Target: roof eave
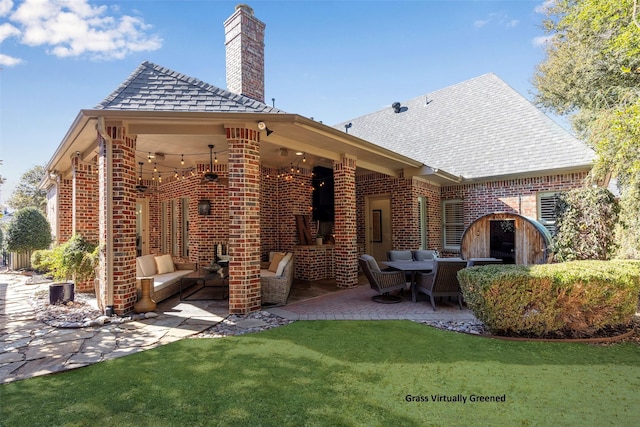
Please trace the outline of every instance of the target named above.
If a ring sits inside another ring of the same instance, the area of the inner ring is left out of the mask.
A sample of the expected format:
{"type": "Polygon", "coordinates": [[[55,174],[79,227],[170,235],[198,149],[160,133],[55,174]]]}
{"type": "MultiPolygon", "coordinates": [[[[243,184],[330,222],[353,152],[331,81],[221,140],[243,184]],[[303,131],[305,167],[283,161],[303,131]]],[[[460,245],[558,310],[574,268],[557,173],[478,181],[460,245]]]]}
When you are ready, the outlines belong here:
{"type": "Polygon", "coordinates": [[[590,163],[586,163],[584,164],[578,164],[570,167],[556,168],[518,173],[476,177],[463,177],[461,184],[467,184],[500,181],[544,176],[561,175],[573,173],[580,173],[589,172],[594,164],[590,163]]]}

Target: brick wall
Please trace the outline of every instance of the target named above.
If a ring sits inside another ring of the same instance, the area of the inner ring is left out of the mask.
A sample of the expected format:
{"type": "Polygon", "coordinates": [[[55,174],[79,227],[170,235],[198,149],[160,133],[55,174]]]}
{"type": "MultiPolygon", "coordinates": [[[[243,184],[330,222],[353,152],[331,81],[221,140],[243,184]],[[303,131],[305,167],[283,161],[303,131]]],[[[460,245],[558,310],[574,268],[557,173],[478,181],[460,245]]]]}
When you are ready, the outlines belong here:
{"type": "Polygon", "coordinates": [[[357,177],[357,213],[358,243],[359,253],[364,253],[366,245],[365,210],[367,197],[383,195],[389,195],[391,206],[392,228],[392,248],[397,249],[417,249],[420,245],[420,217],[418,197],[422,196],[427,197],[428,221],[428,247],[439,249],[441,245],[441,217],[440,186],[412,178],[394,177],[378,173],[364,174],[357,177]]]}
{"type": "Polygon", "coordinates": [[[56,217],[57,227],[56,236],[58,244],[64,243],[70,239],[73,233],[73,179],[63,179],[59,178],[58,181],[57,208],[56,217]]]}
{"type": "Polygon", "coordinates": [[[96,191],[98,184],[98,176],[94,165],[89,163],[83,162],[77,155],[72,158],[73,178],[73,232],[82,236],[87,240],[93,242],[97,242],[99,233],[98,211],[94,208],[98,205],[98,191],[96,191]]]}
{"type": "Polygon", "coordinates": [[[583,186],[588,172],[506,180],[483,183],[448,186],[442,187],[442,200],[462,199],[464,203],[464,222],[466,227],[479,217],[495,212],[513,212],[528,217],[537,218],[537,194],[540,192],[565,191],[583,186]]]}

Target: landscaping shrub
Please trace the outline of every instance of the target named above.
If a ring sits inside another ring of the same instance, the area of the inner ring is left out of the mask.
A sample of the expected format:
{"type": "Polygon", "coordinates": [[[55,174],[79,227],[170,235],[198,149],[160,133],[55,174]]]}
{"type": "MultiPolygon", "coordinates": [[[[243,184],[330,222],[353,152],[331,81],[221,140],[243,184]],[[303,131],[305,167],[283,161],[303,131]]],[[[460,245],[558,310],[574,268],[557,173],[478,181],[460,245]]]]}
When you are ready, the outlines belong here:
{"type": "Polygon", "coordinates": [[[8,225],[6,238],[7,250],[11,252],[32,254],[32,251],[48,248],[51,243],[51,233],[50,226],[45,216],[36,207],[27,207],[17,211],[8,225]]]}
{"type": "Polygon", "coordinates": [[[610,191],[604,188],[583,187],[560,194],[556,210],[556,230],[553,240],[553,249],[557,260],[561,261],[584,260],[609,260],[617,248],[614,237],[614,229],[617,222],[620,209],[615,197],[610,191]]]}
{"type": "Polygon", "coordinates": [[[97,245],[84,239],[81,235],[75,234],[68,241],[50,250],[42,250],[34,252],[31,257],[32,267],[41,272],[51,273],[55,280],[68,280],[73,279],[78,282],[88,280],[93,278],[98,254],[97,249],[97,245]]]}
{"type": "Polygon", "coordinates": [[[630,324],[638,306],[638,297],[640,290],[640,262],[628,260],[624,261],[577,261],[555,264],[533,265],[495,265],[469,268],[461,270],[458,275],[464,298],[476,317],[483,322],[490,331],[496,335],[551,336],[586,337],[606,328],[630,324]]]}

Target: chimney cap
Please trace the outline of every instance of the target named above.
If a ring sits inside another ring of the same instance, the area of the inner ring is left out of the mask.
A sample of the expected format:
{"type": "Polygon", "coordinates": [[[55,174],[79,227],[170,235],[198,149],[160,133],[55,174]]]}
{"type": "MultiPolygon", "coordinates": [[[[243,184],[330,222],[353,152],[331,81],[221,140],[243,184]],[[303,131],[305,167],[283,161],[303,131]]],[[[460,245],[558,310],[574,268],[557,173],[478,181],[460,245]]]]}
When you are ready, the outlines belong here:
{"type": "Polygon", "coordinates": [[[245,10],[252,15],[253,15],[253,8],[246,4],[238,4],[237,6],[236,4],[235,10],[237,11],[241,9],[243,9],[245,10]]]}

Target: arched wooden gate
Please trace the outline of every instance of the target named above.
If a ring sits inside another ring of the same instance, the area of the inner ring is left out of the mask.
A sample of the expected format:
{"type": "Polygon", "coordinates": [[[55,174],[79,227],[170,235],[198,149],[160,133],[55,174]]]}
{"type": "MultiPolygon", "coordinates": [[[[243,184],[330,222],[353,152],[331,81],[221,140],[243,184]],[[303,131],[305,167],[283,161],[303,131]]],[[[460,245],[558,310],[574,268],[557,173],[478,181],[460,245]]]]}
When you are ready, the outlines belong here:
{"type": "Polygon", "coordinates": [[[536,220],[515,213],[495,212],[481,217],[474,221],[465,231],[462,236],[461,251],[464,259],[490,257],[501,258],[505,263],[526,264],[539,264],[547,262],[551,244],[551,236],[548,230],[536,220]]]}

